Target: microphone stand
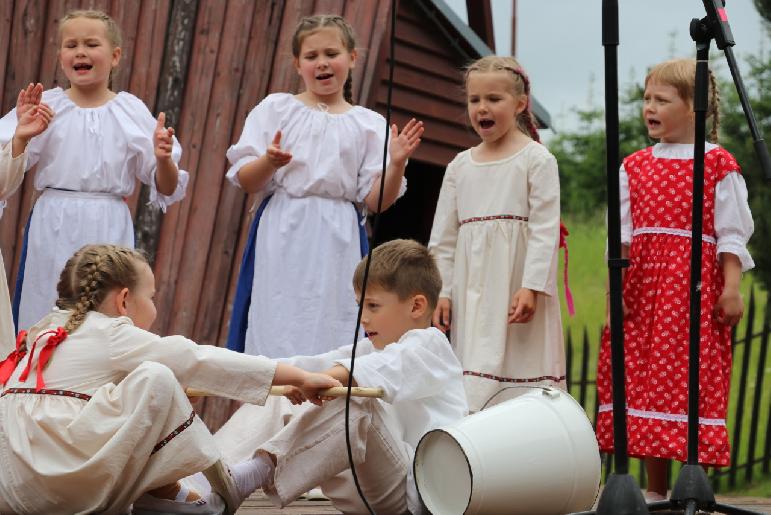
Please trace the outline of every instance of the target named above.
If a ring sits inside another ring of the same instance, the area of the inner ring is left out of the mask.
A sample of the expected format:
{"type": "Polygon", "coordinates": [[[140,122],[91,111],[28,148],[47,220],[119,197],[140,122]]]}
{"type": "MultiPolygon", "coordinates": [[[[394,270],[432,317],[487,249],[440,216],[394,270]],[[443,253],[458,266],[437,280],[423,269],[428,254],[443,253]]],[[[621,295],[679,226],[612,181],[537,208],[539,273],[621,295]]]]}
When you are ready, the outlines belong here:
{"type": "Polygon", "coordinates": [[[609,270],[611,358],[613,393],[614,473],[609,476],[595,512],[581,512],[585,514],[616,515],[635,515],[664,510],[683,509],[686,515],[695,515],[698,510],[731,514],[758,515],[753,511],[717,503],[705,471],[698,463],[698,430],[700,325],[704,157],[706,134],[706,115],[708,103],[708,65],[710,40],[715,38],[719,49],[724,51],[751,133],[761,166],[767,179],[771,180],[771,158],[755,121],[731,47],[734,42],[722,0],[703,0],[707,16],[701,20],[693,19],[690,26],[691,37],[696,42],[697,62],[694,100],[695,126],[690,291],[688,405],[688,458],[679,475],[670,499],[646,504],[640,490],[628,472],[621,270],[628,265],[628,260],[620,259],[620,222],[618,169],[619,163],[618,86],[617,82],[618,0],[602,0],[603,44],[605,51],[605,72],[608,209],[608,266],[609,270]]]}

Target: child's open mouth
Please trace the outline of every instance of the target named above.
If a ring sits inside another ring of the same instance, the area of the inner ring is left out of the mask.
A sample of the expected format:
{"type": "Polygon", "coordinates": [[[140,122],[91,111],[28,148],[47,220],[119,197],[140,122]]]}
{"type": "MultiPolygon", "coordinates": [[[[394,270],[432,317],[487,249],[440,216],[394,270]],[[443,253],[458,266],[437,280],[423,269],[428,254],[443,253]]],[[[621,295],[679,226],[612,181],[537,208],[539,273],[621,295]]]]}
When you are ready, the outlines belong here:
{"type": "Polygon", "coordinates": [[[93,67],[92,65],[84,63],[79,63],[74,65],[74,67],[73,67],[75,71],[87,71],[92,69],[93,67]]]}
{"type": "Polygon", "coordinates": [[[319,80],[326,80],[332,78],[334,75],[330,73],[323,73],[325,74],[320,74],[316,76],[316,79],[319,80]]]}
{"type": "Polygon", "coordinates": [[[648,127],[651,128],[658,128],[660,125],[660,121],[653,119],[648,119],[647,122],[648,127]]]}
{"type": "Polygon", "coordinates": [[[479,124],[482,129],[488,129],[494,126],[495,124],[494,120],[490,120],[484,119],[486,120],[481,120],[480,119],[479,124]]]}

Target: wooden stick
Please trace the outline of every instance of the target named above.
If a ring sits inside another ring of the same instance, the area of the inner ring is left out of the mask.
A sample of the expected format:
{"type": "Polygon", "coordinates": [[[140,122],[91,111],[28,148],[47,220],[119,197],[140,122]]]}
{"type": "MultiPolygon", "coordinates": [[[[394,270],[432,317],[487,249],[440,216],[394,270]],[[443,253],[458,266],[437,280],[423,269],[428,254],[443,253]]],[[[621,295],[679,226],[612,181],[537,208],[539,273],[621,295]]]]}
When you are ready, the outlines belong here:
{"type": "MultiPolygon", "coordinates": [[[[355,397],[382,398],[384,395],[384,390],[381,388],[359,387],[352,387],[351,395],[355,397]]],[[[334,397],[345,397],[347,394],[347,387],[335,387],[321,391],[319,395],[334,397]]],[[[196,397],[215,396],[205,391],[189,388],[187,388],[185,392],[189,397],[196,397]]],[[[285,386],[272,386],[270,390],[270,395],[277,396],[283,396],[285,392],[285,386]]]]}

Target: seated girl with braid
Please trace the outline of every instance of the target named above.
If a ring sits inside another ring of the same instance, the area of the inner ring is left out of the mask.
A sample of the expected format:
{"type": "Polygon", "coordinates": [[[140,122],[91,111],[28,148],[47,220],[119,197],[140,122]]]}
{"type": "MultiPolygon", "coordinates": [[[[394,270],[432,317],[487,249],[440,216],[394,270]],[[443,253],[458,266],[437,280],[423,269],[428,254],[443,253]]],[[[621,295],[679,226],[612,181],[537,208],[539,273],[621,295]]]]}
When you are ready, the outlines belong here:
{"type": "Polygon", "coordinates": [[[189,387],[250,403],[264,404],[272,384],[298,386],[309,401],[321,404],[320,390],[341,385],[337,379],[264,358],[197,343],[180,336],[161,337],[148,331],[156,316],[154,303],[155,277],[142,252],[112,245],[86,245],[67,261],[59,279],[57,307],[29,330],[18,335],[15,349],[0,365],[0,462],[0,513],[124,513],[133,505],[134,513],[232,513],[256,487],[253,459],[226,468],[207,428],[195,414],[183,388],[189,387]],[[212,485],[212,492],[202,497],[177,481],[202,470],[212,485]]]}

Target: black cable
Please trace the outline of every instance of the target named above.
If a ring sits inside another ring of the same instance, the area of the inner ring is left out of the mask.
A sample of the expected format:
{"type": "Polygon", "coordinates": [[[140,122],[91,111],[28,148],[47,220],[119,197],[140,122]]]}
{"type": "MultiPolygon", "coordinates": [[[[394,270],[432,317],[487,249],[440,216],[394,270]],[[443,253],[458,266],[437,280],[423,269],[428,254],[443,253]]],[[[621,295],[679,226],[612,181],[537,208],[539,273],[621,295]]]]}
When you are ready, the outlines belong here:
{"type": "MultiPolygon", "coordinates": [[[[355,469],[350,438],[350,405],[356,352],[367,284],[374,245],[370,244],[364,271],[360,296],[349,371],[349,379],[347,389],[345,411],[345,432],[347,453],[351,472],[358,494],[371,515],[375,515],[363,492],[355,469]]],[[[389,71],[387,91],[386,114],[386,132],[384,142],[381,179],[378,198],[377,209],[373,216],[372,242],[377,241],[376,237],[379,229],[386,174],[388,149],[391,123],[392,92],[394,68],[396,13],[396,0],[391,0],[391,30],[389,44],[389,71]]]]}

